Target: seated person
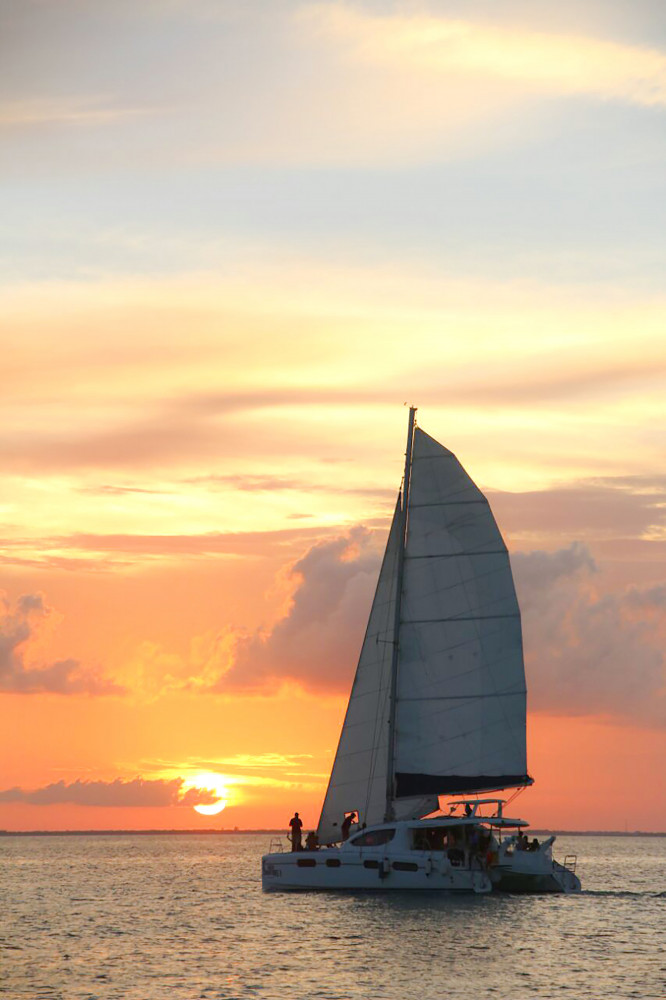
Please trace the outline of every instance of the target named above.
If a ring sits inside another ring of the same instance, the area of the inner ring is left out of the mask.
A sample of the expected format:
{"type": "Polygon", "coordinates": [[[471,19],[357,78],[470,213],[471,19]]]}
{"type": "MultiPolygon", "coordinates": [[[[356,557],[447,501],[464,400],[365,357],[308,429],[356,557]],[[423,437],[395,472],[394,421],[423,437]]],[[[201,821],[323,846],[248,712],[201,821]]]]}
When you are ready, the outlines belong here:
{"type": "Polygon", "coordinates": [[[319,846],[317,834],[313,831],[310,831],[306,837],[305,846],[306,850],[310,851],[317,850],[319,846]]]}

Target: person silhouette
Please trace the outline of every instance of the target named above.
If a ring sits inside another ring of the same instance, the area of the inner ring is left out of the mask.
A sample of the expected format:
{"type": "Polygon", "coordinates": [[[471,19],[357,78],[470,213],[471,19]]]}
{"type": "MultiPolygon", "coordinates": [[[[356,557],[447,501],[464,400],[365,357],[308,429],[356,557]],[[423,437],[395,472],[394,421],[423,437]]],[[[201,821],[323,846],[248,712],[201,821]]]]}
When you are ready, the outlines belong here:
{"type": "Polygon", "coordinates": [[[343,840],[348,840],[351,825],[355,823],[357,819],[355,811],[351,811],[344,819],[341,825],[341,829],[343,840]]]}
{"type": "Polygon", "coordinates": [[[303,824],[299,817],[299,813],[297,811],[289,822],[291,830],[291,837],[292,851],[301,851],[301,832],[303,824]]]}

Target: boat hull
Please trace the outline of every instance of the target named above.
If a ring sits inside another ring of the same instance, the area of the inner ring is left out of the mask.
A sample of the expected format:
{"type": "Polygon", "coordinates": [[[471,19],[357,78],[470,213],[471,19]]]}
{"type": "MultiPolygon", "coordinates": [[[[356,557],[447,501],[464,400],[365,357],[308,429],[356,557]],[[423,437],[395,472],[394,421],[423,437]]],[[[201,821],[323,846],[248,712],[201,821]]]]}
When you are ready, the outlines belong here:
{"type": "Polygon", "coordinates": [[[502,892],[543,894],[548,893],[573,893],[581,891],[581,882],[574,873],[557,862],[551,861],[548,865],[544,865],[541,870],[529,870],[511,866],[498,866],[491,871],[491,877],[494,891],[502,892]]]}
{"type": "Polygon", "coordinates": [[[431,861],[416,861],[411,857],[363,854],[360,858],[351,852],[322,850],[314,852],[297,852],[265,855],[262,859],[262,885],[265,890],[300,891],[315,890],[381,890],[486,893],[492,891],[492,883],[486,871],[477,869],[457,868],[445,863],[438,864],[431,861]]]}

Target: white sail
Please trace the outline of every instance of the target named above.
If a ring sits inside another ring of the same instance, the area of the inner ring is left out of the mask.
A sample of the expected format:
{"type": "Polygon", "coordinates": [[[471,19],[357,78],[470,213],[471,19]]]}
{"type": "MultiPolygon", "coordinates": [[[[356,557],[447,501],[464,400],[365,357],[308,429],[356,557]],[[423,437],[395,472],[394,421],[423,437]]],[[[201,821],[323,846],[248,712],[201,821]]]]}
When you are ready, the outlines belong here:
{"type": "Polygon", "coordinates": [[[374,823],[383,820],[386,801],[390,675],[395,611],[396,573],[402,522],[399,497],[392,523],[346,714],[317,832],[320,843],[332,843],[341,840],[341,824],[346,813],[354,810],[361,816],[361,822],[374,823]]]}
{"type": "Polygon", "coordinates": [[[526,768],[525,722],[526,698],[520,615],[506,548],[487,501],[452,453],[417,428],[414,435],[400,621],[394,774],[397,800],[417,795],[471,792],[529,784],[526,768]]]}
{"type": "MultiPolygon", "coordinates": [[[[370,824],[384,820],[386,806],[389,706],[391,663],[393,650],[398,554],[401,543],[402,523],[401,502],[398,498],[347,711],[317,831],[320,843],[333,843],[342,839],[341,825],[346,813],[356,810],[360,822],[370,824]]],[[[415,800],[405,799],[396,811],[396,818],[417,818],[437,808],[437,798],[417,796],[415,800]]]]}

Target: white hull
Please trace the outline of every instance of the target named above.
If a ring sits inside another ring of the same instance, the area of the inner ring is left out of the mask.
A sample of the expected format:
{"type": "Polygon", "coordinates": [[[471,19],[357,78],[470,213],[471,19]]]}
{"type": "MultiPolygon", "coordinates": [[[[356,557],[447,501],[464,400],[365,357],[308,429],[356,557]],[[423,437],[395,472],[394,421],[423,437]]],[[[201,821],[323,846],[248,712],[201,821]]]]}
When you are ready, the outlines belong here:
{"type": "Polygon", "coordinates": [[[314,851],[266,854],[262,859],[262,886],[266,890],[407,890],[488,893],[492,888],[491,880],[485,870],[453,867],[445,858],[432,859],[429,855],[415,858],[415,852],[390,854],[370,850],[333,849],[314,851]]]}
{"type": "Polygon", "coordinates": [[[575,858],[573,869],[554,860],[552,856],[552,844],[555,838],[551,837],[535,850],[521,850],[517,848],[515,836],[504,841],[501,845],[497,862],[492,868],[490,873],[494,888],[499,891],[545,893],[571,893],[580,891],[581,883],[575,872],[575,858]]]}
{"type": "Polygon", "coordinates": [[[572,871],[555,861],[551,860],[533,868],[527,869],[519,865],[513,864],[499,865],[490,872],[494,890],[504,892],[537,893],[573,893],[581,891],[581,884],[579,878],[572,871]]]}
{"type": "Polygon", "coordinates": [[[339,847],[288,852],[274,851],[262,857],[262,885],[265,890],[406,890],[486,893],[492,891],[534,893],[567,893],[580,891],[580,882],[575,873],[575,859],[572,855],[565,866],[552,859],[553,836],[540,845],[535,839],[528,847],[517,833],[501,840],[502,829],[524,827],[525,821],[508,819],[501,815],[501,799],[457,803],[470,809],[466,814],[374,826],[357,831],[339,847]],[[499,811],[493,816],[476,815],[481,807],[493,803],[497,805],[499,811]]]}

